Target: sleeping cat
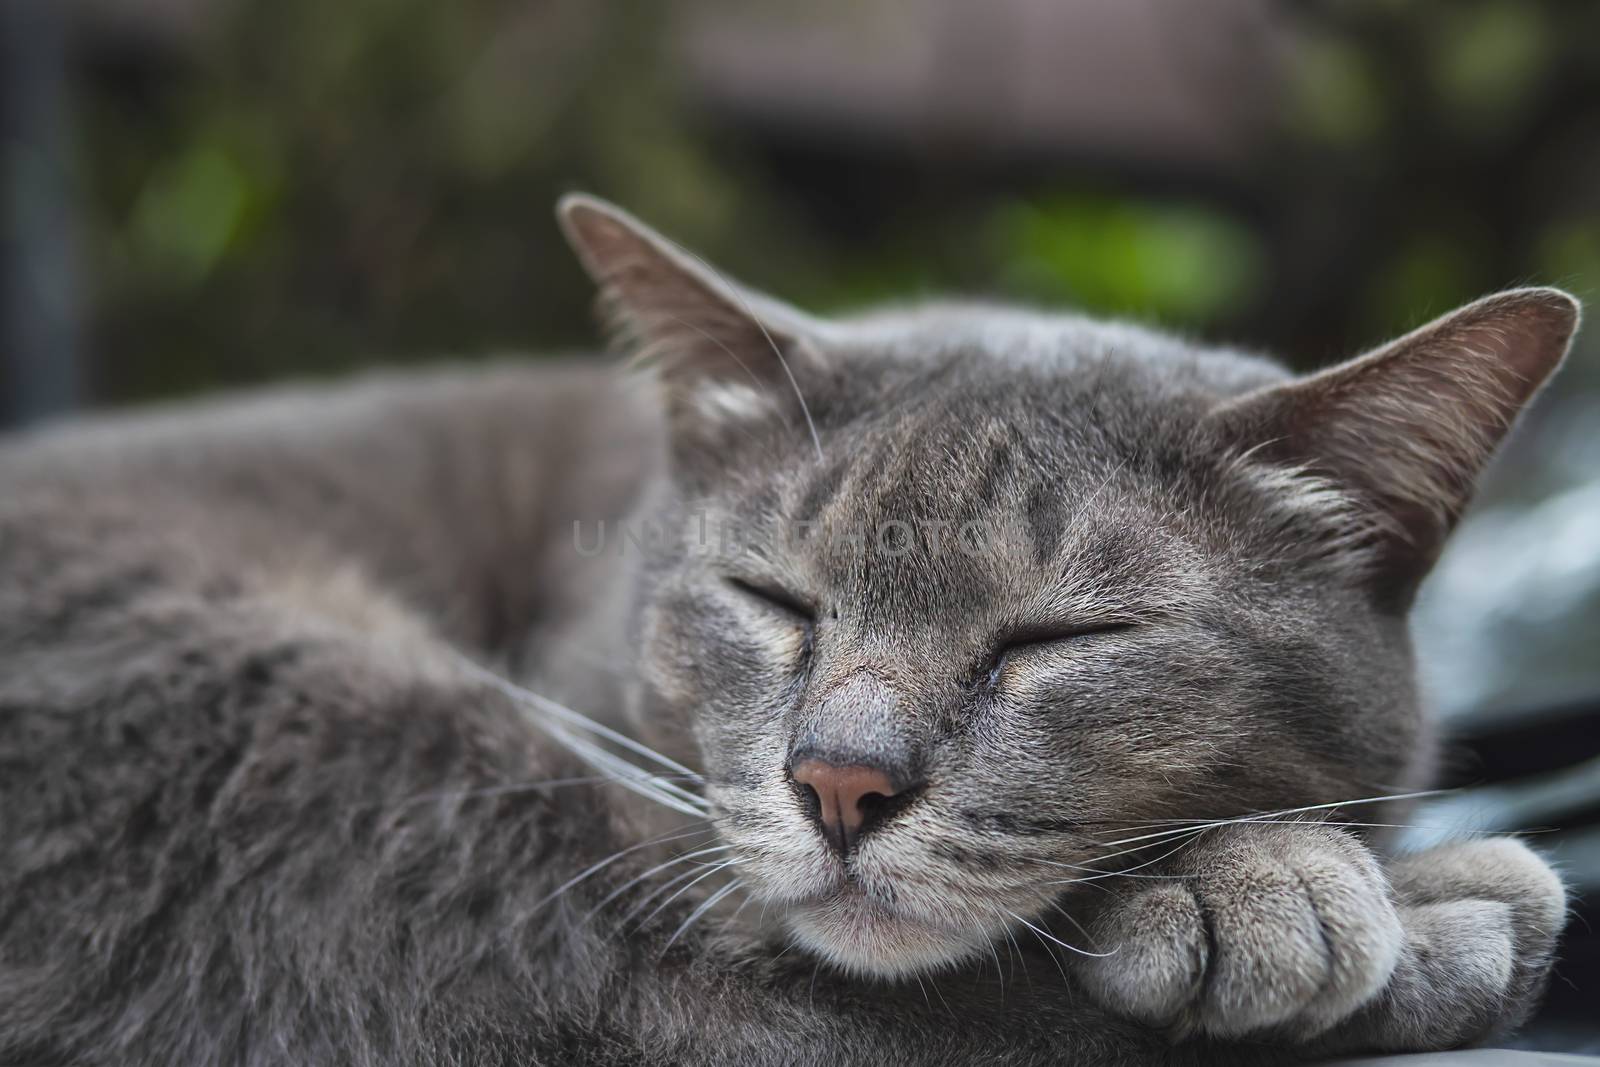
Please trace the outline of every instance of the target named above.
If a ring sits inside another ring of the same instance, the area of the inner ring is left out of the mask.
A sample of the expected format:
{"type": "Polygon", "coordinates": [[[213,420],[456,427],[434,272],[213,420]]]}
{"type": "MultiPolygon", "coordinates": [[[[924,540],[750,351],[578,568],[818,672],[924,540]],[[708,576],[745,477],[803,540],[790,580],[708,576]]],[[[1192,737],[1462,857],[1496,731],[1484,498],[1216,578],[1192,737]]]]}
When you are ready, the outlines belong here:
{"type": "Polygon", "coordinates": [[[1460,841],[1417,855],[1389,855],[1383,833],[1428,779],[1431,745],[1414,689],[1405,613],[1486,459],[1566,353],[1578,308],[1560,291],[1528,288],[1483,299],[1354,361],[1299,379],[1267,360],[1073,316],[947,302],[824,322],[734,284],[616,208],[572,196],[559,218],[646,371],[624,376],[590,361],[482,367],[89,420],[11,440],[0,461],[0,1062],[26,1064],[1276,1064],[1345,1051],[1451,1048],[1514,1028],[1534,1008],[1565,913],[1562,883],[1514,839],[1460,841]]]}

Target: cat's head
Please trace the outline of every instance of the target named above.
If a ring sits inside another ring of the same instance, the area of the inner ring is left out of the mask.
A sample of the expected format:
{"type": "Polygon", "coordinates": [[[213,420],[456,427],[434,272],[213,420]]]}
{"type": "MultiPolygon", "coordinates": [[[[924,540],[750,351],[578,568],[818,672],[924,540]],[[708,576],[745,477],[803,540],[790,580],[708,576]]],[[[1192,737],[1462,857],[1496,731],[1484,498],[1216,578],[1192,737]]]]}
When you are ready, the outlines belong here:
{"type": "Polygon", "coordinates": [[[1562,358],[1578,319],[1575,301],[1554,289],[1525,289],[1483,299],[1359,359],[1296,379],[1274,363],[1118,324],[994,307],[940,304],[825,323],[741,287],[609,205],[576,196],[562,203],[562,223],[630,342],[659,375],[671,446],[671,487],[655,516],[664,536],[645,537],[637,636],[652,735],[689,752],[704,770],[715,822],[745,883],[813,953],[860,972],[893,975],[939,966],[985,948],[1010,926],[1042,916],[1071,884],[1151,857],[1169,820],[1223,817],[1394,793],[1415,784],[1425,758],[1404,614],[1493,448],[1562,358]]]}

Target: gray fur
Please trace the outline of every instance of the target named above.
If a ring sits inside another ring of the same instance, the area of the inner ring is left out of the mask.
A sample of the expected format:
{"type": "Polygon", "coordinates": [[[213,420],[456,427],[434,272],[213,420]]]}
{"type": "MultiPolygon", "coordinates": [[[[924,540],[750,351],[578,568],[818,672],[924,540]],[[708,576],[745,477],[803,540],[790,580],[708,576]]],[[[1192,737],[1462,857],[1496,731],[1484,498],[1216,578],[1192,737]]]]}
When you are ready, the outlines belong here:
{"type": "Polygon", "coordinates": [[[0,1063],[1269,1063],[1334,1051],[1447,1048],[1515,1026],[1535,1004],[1565,907],[1561,883],[1519,843],[1470,842],[1396,859],[1366,827],[1404,809],[1352,802],[1424,785],[1431,749],[1414,691],[1404,610],[1490,450],[1563,354],[1577,317],[1570,299],[1545,289],[1500,295],[1327,376],[1296,380],[1269,361],[1077,317],[947,304],[824,323],[733,285],[610,207],[576,198],[562,219],[625,334],[655,365],[631,379],[588,365],[494,367],[84,422],[9,443],[0,464],[0,1063]],[[704,777],[642,791],[687,790],[689,818],[603,782],[519,699],[462,667],[460,652],[626,730],[704,777]],[[796,751],[859,754],[921,784],[842,861],[810,823],[786,768],[796,751]],[[980,520],[983,551],[851,545],[842,535],[894,523],[947,532],[980,520]],[[571,525],[623,519],[661,532],[621,555],[576,552],[571,525]],[[1311,808],[1192,833],[1186,822],[1311,808]]]}

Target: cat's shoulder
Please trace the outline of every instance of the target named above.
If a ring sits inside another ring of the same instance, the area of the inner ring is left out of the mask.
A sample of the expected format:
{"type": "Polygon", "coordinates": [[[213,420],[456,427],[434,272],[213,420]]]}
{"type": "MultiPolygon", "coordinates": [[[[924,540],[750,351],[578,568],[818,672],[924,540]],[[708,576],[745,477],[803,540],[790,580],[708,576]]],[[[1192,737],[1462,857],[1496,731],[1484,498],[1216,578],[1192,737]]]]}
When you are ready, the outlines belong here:
{"type": "Polygon", "coordinates": [[[102,467],[106,456],[159,458],[184,453],[197,457],[212,449],[275,452],[285,447],[330,444],[362,437],[380,449],[386,441],[398,457],[410,451],[406,442],[461,433],[575,434],[587,426],[639,427],[650,422],[651,398],[607,356],[595,354],[546,357],[524,355],[359,372],[341,379],[311,380],[212,394],[203,397],[81,414],[0,437],[0,479],[23,477],[30,472],[58,476],[78,467],[102,467]]]}

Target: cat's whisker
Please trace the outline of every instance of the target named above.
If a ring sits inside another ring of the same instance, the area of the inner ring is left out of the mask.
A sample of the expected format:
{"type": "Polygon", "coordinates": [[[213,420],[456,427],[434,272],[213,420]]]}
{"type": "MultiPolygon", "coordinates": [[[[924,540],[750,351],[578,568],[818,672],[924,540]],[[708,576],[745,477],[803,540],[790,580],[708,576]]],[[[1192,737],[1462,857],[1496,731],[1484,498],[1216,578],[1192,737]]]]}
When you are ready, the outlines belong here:
{"type": "Polygon", "coordinates": [[[1004,992],[1005,984],[1003,971],[997,950],[992,939],[988,942],[995,966],[1000,995],[1002,1002],[1004,1001],[1004,992]]]}
{"type": "Polygon", "coordinates": [[[747,887],[744,898],[729,918],[729,924],[735,923],[743,912],[755,898],[754,892],[747,887]]]}
{"type": "Polygon", "coordinates": [[[1409,823],[1386,823],[1338,820],[1286,818],[1284,819],[1260,818],[1248,820],[1251,824],[1285,826],[1296,826],[1310,828],[1420,830],[1440,831],[1451,829],[1447,824],[1409,823]]]}
{"type": "Polygon", "coordinates": [[[702,782],[704,778],[695,771],[641,743],[560,703],[517,684],[486,668],[459,652],[451,652],[457,663],[475,678],[500,692],[520,705],[532,705],[542,712],[567,724],[592,733],[661,765],[697,783],[702,782]]]}
{"type": "Polygon", "coordinates": [[[709,807],[703,797],[679,786],[658,773],[640,767],[586,739],[573,734],[564,726],[575,725],[633,751],[638,752],[678,771],[680,776],[697,783],[702,781],[701,776],[625,736],[549,699],[506,680],[457,653],[456,658],[478,678],[496,689],[526,710],[530,704],[537,710],[561,720],[555,723],[531,715],[529,719],[569,750],[599,770],[609,772],[617,783],[666,807],[703,818],[709,807]]]}
{"type": "Polygon", "coordinates": [[[653,876],[680,864],[692,861],[701,857],[727,851],[733,846],[724,844],[701,849],[677,856],[653,867],[627,881],[602,898],[583,918],[585,922],[630,889],[653,876]]]}
{"type": "Polygon", "coordinates": [[[709,813],[709,805],[703,798],[632,764],[586,739],[575,736],[562,725],[554,723],[543,723],[543,728],[553,738],[598,769],[613,772],[617,783],[668,808],[693,816],[704,817],[709,813]]]}
{"type": "Polygon", "coordinates": [[[1012,977],[1014,982],[1017,960],[1021,960],[1025,980],[1031,992],[1032,986],[1031,976],[1026,965],[1026,957],[1010,928],[1006,926],[1001,929],[1008,942],[1008,954],[1012,962],[1012,977]]]}
{"type": "Polygon", "coordinates": [[[1031,931],[1050,957],[1061,975],[1064,982],[1070,984],[1063,962],[1055,950],[1051,942],[1044,938],[1042,934],[1030,924],[1024,924],[1031,931]]]}
{"type": "Polygon", "coordinates": [[[715,892],[693,910],[680,926],[675,930],[662,949],[663,954],[697,921],[708,912],[720,901],[743,884],[742,879],[735,879],[715,892]]]}
{"type": "MultiPolygon", "coordinates": [[[[1445,828],[1440,824],[1412,823],[1387,823],[1309,818],[1271,818],[1264,815],[1243,820],[1252,823],[1313,827],[1407,829],[1440,829],[1445,828]]],[[[1208,827],[1219,824],[1208,820],[1173,820],[1188,824],[1189,828],[1200,827],[1208,827]]]]}
{"type": "Polygon", "coordinates": [[[697,864],[689,869],[678,873],[652,889],[632,905],[620,918],[617,925],[624,928],[647,907],[664,893],[691,877],[704,868],[697,864]]]}
{"type": "Polygon", "coordinates": [[[1321,804],[1217,820],[1170,820],[1184,825],[1107,843],[1113,845],[1133,843],[1130,847],[1092,859],[1081,865],[1036,858],[1034,862],[1088,872],[1084,877],[1044,883],[1059,885],[1076,885],[1112,877],[1164,878],[1169,876],[1154,874],[1141,875],[1134,873],[1171,855],[1206,831],[1225,826],[1251,824],[1351,828],[1417,828],[1422,824],[1400,823],[1374,823],[1307,818],[1301,819],[1283,817],[1331,811],[1344,806],[1435,795],[1449,791],[1433,790],[1321,804]],[[1181,840],[1178,848],[1124,870],[1099,870],[1089,866],[1173,840],[1181,840]]]}
{"type": "Polygon", "coordinates": [[[1086,876],[1049,884],[1078,884],[1113,877],[1126,877],[1157,880],[1180,879],[1183,875],[1163,874],[1141,874],[1136,872],[1160,862],[1175,854],[1191,844],[1205,831],[1212,828],[1210,824],[1187,828],[1188,835],[1175,835],[1167,840],[1125,849],[1088,860],[1080,864],[1035,857],[1030,862],[1084,872],[1086,876]],[[1179,838],[1179,845],[1150,859],[1127,868],[1107,870],[1090,864],[1100,864],[1119,856],[1141,852],[1179,838]]]}
{"type": "Polygon", "coordinates": [[[1190,844],[1212,826],[1207,825],[1187,828],[1183,833],[1171,835],[1162,840],[1123,849],[1086,860],[1085,864],[1102,864],[1109,860],[1125,855],[1142,852],[1179,839],[1179,844],[1174,848],[1152,859],[1122,870],[1101,871],[1093,875],[1056,884],[1071,884],[1094,881],[1104,877],[1122,876],[1159,862],[1190,844]]]}
{"type": "MultiPolygon", "coordinates": [[[[1131,868],[1127,871],[1109,870],[1088,866],[1039,860],[1034,860],[1034,862],[1080,872],[1089,877],[1083,881],[1112,877],[1125,877],[1155,880],[1169,880],[1181,878],[1181,875],[1175,875],[1151,873],[1135,873],[1138,868],[1131,868]]],[[[1080,879],[1071,879],[1070,882],[1075,883],[1080,879]]]]}
{"type": "Polygon", "coordinates": [[[557,887],[534,904],[533,910],[536,911],[557,899],[571,889],[626,856],[642,849],[694,836],[700,836],[714,832],[709,826],[687,831],[661,836],[629,846],[593,864],[557,887]]]}
{"type": "Polygon", "coordinates": [[[1343,807],[1403,800],[1442,795],[1449,790],[1428,790],[1324,803],[1250,814],[1234,817],[1200,822],[1193,825],[1125,838],[1105,843],[1114,846],[1162,838],[1197,830],[1277,819],[1290,815],[1337,809],[1343,807]]]}
{"type": "Polygon", "coordinates": [[[1116,954],[1117,948],[1107,952],[1095,952],[1072,945],[1050,934],[1018,914],[1007,910],[1006,914],[1031,930],[1037,935],[1069,951],[1081,956],[1095,958],[1105,958],[1116,954]]]}
{"type": "Polygon", "coordinates": [[[761,316],[757,315],[740,289],[732,284],[712,265],[691,251],[674,244],[679,252],[693,259],[719,280],[730,294],[739,302],[747,317],[760,331],[774,354],[796,397],[804,417],[819,462],[824,462],[824,455],[816,425],[811,412],[788,361],[779,345],[775,341],[761,316]]]}
{"type": "Polygon", "coordinates": [[[1178,819],[1154,821],[1140,824],[1124,824],[1128,829],[1165,827],[1175,830],[1186,828],[1205,827],[1242,822],[1313,827],[1328,827],[1362,829],[1447,830],[1449,825],[1442,823],[1410,822],[1380,822],[1349,820],[1339,820],[1323,817],[1334,812],[1312,812],[1303,817],[1289,816],[1278,818],[1276,813],[1265,813],[1222,820],[1192,819],[1178,819]]]}
{"type": "Polygon", "coordinates": [[[616,783],[667,808],[689,815],[704,818],[706,809],[694,799],[677,795],[676,788],[655,779],[651,773],[637,767],[584,739],[574,735],[558,724],[548,723],[543,725],[546,733],[574,754],[596,768],[610,772],[616,783]]]}
{"type": "Polygon", "coordinates": [[[1095,939],[1076,917],[1072,915],[1058,902],[1052,902],[1051,907],[1076,929],[1086,942],[1092,945],[1095,943],[1095,939]]]}
{"type": "Polygon", "coordinates": [[[703,880],[733,865],[737,861],[731,860],[709,865],[706,870],[690,880],[662,901],[647,915],[639,921],[638,925],[642,926],[659,914],[675,900],[703,880]]]}
{"type": "MultiPolygon", "coordinates": [[[[756,375],[747,362],[739,357],[727,344],[699,325],[675,315],[666,316],[679,325],[691,329],[718,347],[749,376],[759,390],[770,391],[769,385],[756,375]]],[[[753,438],[756,436],[753,431],[747,429],[745,433],[753,438]]]]}
{"type": "MultiPolygon", "coordinates": [[[[549,788],[564,788],[584,785],[617,784],[619,779],[609,774],[545,779],[454,791],[440,791],[416,794],[407,798],[402,802],[411,803],[431,801],[474,799],[517,794],[549,788]]],[[[684,776],[658,775],[663,780],[684,776]]]]}
{"type": "Polygon", "coordinates": [[[923,982],[920,974],[913,975],[921,992],[927,1008],[931,1013],[931,1001],[928,996],[926,987],[923,982]]]}

